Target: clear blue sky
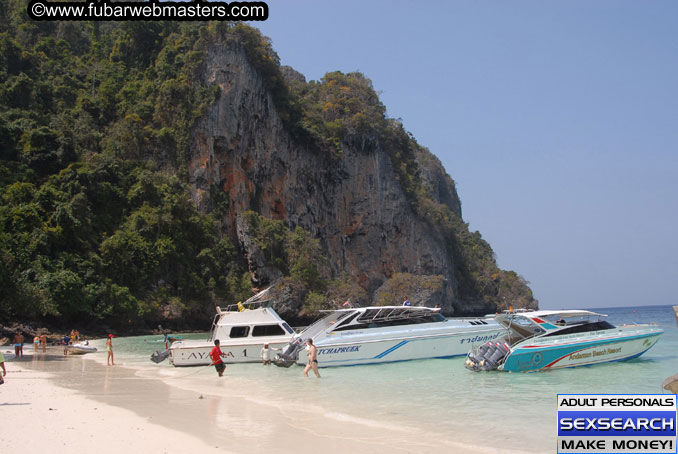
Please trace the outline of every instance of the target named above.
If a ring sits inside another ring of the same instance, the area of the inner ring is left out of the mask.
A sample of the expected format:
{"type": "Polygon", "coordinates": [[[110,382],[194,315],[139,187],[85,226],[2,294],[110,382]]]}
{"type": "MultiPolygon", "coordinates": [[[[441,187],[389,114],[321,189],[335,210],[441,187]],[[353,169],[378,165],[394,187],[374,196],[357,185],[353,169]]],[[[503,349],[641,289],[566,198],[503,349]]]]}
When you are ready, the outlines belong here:
{"type": "Polygon", "coordinates": [[[265,23],[252,23],[270,38],[283,63],[316,80],[331,71],[361,71],[372,80],[391,117],[401,118],[420,143],[436,154],[457,184],[465,220],[492,245],[501,268],[515,270],[528,280],[543,309],[664,304],[678,304],[678,2],[670,1],[376,1],[269,0],[270,16],[265,23]]]}

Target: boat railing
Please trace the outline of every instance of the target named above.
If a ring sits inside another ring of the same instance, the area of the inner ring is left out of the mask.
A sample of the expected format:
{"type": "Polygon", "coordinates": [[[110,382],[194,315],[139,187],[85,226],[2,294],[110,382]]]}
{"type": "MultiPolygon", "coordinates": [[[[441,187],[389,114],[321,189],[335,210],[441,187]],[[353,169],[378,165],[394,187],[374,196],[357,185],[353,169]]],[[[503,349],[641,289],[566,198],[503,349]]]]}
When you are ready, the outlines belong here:
{"type": "Polygon", "coordinates": [[[380,309],[373,313],[366,312],[358,318],[358,322],[365,323],[377,323],[387,321],[406,320],[419,318],[439,312],[423,310],[413,310],[409,307],[393,307],[395,308],[380,309]]]}
{"type": "Polygon", "coordinates": [[[275,301],[272,299],[267,299],[269,300],[246,302],[241,302],[229,305],[224,309],[219,308],[219,311],[224,312],[240,312],[244,310],[249,309],[267,308],[272,307],[275,301]]]}
{"type": "Polygon", "coordinates": [[[218,321],[220,317],[220,315],[219,310],[218,310],[216,315],[214,316],[212,325],[210,330],[210,334],[208,340],[212,342],[214,338],[214,334],[217,327],[218,321]]]}
{"type": "Polygon", "coordinates": [[[313,338],[319,334],[325,332],[327,328],[336,323],[340,320],[352,313],[351,311],[336,311],[326,316],[321,318],[310,325],[301,332],[300,335],[303,335],[304,339],[313,338]]]}

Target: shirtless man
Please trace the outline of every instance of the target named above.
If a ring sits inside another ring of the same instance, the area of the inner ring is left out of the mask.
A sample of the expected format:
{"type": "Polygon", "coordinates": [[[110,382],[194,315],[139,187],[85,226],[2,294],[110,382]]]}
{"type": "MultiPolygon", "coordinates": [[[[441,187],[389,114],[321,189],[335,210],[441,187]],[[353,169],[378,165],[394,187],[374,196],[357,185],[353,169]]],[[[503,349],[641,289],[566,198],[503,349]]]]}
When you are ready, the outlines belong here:
{"type": "Polygon", "coordinates": [[[15,346],[15,355],[17,359],[22,358],[23,358],[23,350],[24,336],[20,333],[22,332],[17,332],[14,337],[13,342],[15,346]]]}
{"type": "Polygon", "coordinates": [[[312,369],[314,372],[317,378],[321,378],[318,369],[318,362],[317,358],[318,352],[316,347],[313,343],[312,339],[308,339],[307,343],[309,347],[308,354],[308,363],[304,370],[304,376],[308,378],[308,371],[312,369]]]}

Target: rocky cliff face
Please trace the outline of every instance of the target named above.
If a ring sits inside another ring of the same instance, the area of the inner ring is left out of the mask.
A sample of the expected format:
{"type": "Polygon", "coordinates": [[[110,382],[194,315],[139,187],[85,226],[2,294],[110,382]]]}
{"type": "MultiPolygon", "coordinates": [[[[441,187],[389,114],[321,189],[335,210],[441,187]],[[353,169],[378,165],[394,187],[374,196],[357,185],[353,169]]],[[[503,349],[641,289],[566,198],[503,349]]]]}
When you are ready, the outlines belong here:
{"type": "MultiPolygon", "coordinates": [[[[363,138],[343,145],[343,155],[338,157],[296,142],[285,129],[262,79],[249,63],[244,49],[237,43],[215,43],[209,49],[203,73],[204,81],[221,87],[218,99],[194,130],[189,170],[195,204],[206,210],[214,206],[216,199],[223,200],[223,228],[233,238],[237,238],[247,256],[255,284],[264,285],[280,275],[274,270],[263,269],[262,261],[257,259],[257,248],[248,237],[246,226],[237,223],[238,214],[246,210],[253,210],[268,218],[283,220],[292,228],[300,226],[319,239],[326,251],[334,274],[347,273],[372,295],[395,273],[409,273],[419,276],[442,276],[436,299],[448,313],[495,310],[481,303],[459,300],[454,262],[446,252],[443,235],[414,213],[400,186],[389,156],[378,142],[363,138]]],[[[453,183],[436,158],[429,153],[419,153],[420,174],[436,199],[461,217],[461,206],[453,183]]]]}

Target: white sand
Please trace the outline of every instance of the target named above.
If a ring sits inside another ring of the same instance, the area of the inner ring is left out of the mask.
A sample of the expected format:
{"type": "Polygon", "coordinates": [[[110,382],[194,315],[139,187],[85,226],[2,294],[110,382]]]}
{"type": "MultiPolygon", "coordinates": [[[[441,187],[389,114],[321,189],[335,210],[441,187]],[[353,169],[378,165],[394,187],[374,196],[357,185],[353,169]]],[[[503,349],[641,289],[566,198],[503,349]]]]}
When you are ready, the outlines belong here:
{"type": "Polygon", "coordinates": [[[414,453],[497,452],[489,449],[455,443],[452,433],[442,437],[409,428],[391,426],[387,420],[377,426],[366,426],[362,420],[332,413],[318,413],[311,404],[296,402],[277,407],[251,399],[230,395],[228,377],[214,379],[212,393],[167,385],[160,380],[141,376],[133,370],[120,366],[108,367],[85,357],[70,357],[66,359],[55,354],[6,362],[8,373],[5,384],[0,387],[0,442],[3,452],[41,453],[56,452],[137,453],[208,453],[212,452],[259,453],[414,453]]]}
{"type": "Polygon", "coordinates": [[[3,452],[42,453],[77,452],[82,453],[95,452],[102,454],[146,452],[150,453],[229,452],[214,447],[191,435],[150,423],[148,419],[138,415],[129,410],[91,400],[71,390],[56,386],[49,379],[53,374],[23,368],[20,362],[7,362],[8,373],[4,385],[0,386],[1,443],[3,452]]]}

